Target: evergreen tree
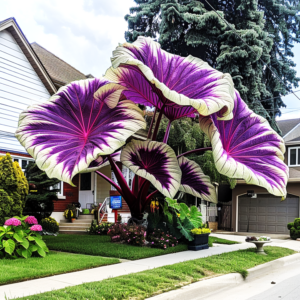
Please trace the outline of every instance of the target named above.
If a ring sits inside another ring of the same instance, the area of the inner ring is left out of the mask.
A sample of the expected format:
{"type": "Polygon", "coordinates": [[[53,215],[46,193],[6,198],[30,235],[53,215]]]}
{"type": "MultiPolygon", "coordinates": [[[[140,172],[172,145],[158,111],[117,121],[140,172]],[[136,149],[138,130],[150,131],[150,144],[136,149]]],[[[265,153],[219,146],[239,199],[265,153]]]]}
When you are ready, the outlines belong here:
{"type": "Polygon", "coordinates": [[[22,214],[28,192],[28,183],[18,163],[19,162],[13,162],[11,156],[7,153],[4,157],[0,158],[0,225],[3,225],[5,221],[5,218],[16,216],[21,216],[22,214]]]}
{"type": "Polygon", "coordinates": [[[30,188],[29,193],[27,197],[26,205],[24,209],[24,214],[27,214],[35,216],[39,222],[44,218],[46,218],[50,216],[54,209],[53,201],[58,199],[57,194],[59,190],[54,187],[61,182],[55,178],[50,179],[44,171],[40,170],[34,162],[29,162],[25,170],[25,174],[29,183],[30,188]]]}
{"type": "Polygon", "coordinates": [[[292,67],[296,66],[292,60],[293,54],[292,50],[294,42],[299,42],[299,32],[300,18],[297,14],[300,7],[299,0],[294,1],[282,0],[227,0],[223,1],[215,0],[207,1],[217,10],[217,14],[206,1],[184,0],[135,0],[137,6],[130,9],[131,15],[124,16],[128,23],[128,30],[125,35],[127,41],[132,42],[140,35],[149,36],[159,41],[163,49],[182,56],[193,55],[206,61],[213,67],[225,73],[230,73],[233,78],[236,87],[242,97],[254,112],[266,118],[277,132],[280,132],[275,122],[276,115],[280,115],[280,107],[285,106],[280,97],[291,91],[293,87],[297,87],[299,80],[296,76],[296,72],[292,67]],[[264,64],[268,64],[271,69],[284,83],[280,82],[264,64]],[[237,33],[252,48],[250,48],[235,34],[237,33]],[[222,20],[223,17],[227,23],[222,20]]]}

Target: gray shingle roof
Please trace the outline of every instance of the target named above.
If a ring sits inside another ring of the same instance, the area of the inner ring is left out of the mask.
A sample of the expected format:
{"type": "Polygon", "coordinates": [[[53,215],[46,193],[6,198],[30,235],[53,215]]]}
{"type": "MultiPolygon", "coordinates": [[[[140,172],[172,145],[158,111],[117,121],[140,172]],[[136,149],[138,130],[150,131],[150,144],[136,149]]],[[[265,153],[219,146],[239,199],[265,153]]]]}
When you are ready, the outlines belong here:
{"type": "Polygon", "coordinates": [[[82,73],[64,61],[49,51],[38,44],[34,42],[31,45],[37,55],[50,75],[53,80],[58,82],[64,85],[75,80],[86,79],[87,77],[82,73]]]}
{"type": "Polygon", "coordinates": [[[300,118],[296,118],[298,119],[293,119],[283,120],[277,121],[278,126],[282,132],[283,137],[284,136],[296,126],[300,123],[300,118]]]}

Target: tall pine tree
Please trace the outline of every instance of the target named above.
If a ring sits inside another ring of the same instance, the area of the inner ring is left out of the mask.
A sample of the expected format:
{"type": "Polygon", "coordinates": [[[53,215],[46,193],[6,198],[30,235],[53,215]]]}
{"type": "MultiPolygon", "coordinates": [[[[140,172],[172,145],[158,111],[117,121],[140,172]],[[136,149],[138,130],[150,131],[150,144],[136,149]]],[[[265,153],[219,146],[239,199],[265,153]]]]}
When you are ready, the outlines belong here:
{"type": "Polygon", "coordinates": [[[293,54],[292,50],[294,42],[299,42],[300,24],[300,18],[297,14],[300,7],[300,1],[278,0],[208,0],[208,4],[205,0],[198,1],[192,0],[135,0],[137,6],[130,9],[130,15],[124,16],[128,23],[128,31],[124,34],[127,41],[132,42],[140,35],[149,36],[159,41],[165,50],[182,56],[193,55],[207,61],[212,66],[223,72],[227,72],[232,75],[235,85],[242,97],[253,110],[267,119],[275,130],[280,132],[275,122],[276,115],[280,115],[280,107],[285,106],[281,97],[291,91],[293,87],[297,87],[300,79],[296,77],[296,71],[292,68],[296,65],[292,62],[293,54]],[[265,67],[264,63],[268,65],[281,81],[276,78],[269,69],[265,67]],[[240,40],[236,33],[249,45],[251,49],[240,40]],[[217,14],[211,7],[216,8],[217,14]],[[222,20],[223,17],[227,23],[222,20]]]}

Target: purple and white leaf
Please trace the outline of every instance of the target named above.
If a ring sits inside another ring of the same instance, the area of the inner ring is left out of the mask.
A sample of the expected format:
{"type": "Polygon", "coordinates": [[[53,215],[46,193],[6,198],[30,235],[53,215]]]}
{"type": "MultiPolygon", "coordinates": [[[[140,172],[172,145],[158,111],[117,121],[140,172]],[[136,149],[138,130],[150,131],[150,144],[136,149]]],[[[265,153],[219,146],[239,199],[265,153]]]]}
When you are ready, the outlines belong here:
{"type": "Polygon", "coordinates": [[[210,138],[213,150],[214,161],[219,172],[231,178],[244,179],[246,183],[260,186],[266,188],[269,193],[279,196],[286,196],[286,187],[288,179],[288,168],[284,162],[285,145],[283,140],[270,126],[267,120],[251,111],[241,98],[238,92],[236,92],[235,103],[233,114],[233,119],[229,121],[222,121],[218,120],[216,115],[208,117],[200,117],[200,127],[210,138]]]}
{"type": "Polygon", "coordinates": [[[141,110],[132,102],[127,100],[119,102],[113,109],[109,108],[105,102],[110,93],[106,93],[106,97],[95,99],[94,94],[101,87],[110,82],[102,78],[75,81],[62,88],[47,101],[41,104],[30,106],[20,114],[19,126],[16,132],[16,136],[20,142],[35,160],[39,168],[45,171],[50,178],[54,177],[72,184],[72,178],[77,174],[87,169],[91,162],[99,158],[99,156],[113,153],[125,144],[126,139],[142,128],[146,126],[141,110]]]}
{"type": "Polygon", "coordinates": [[[157,107],[164,105],[166,106],[174,104],[185,106],[191,106],[204,116],[219,112],[219,118],[224,119],[230,119],[232,116],[234,97],[234,86],[230,74],[224,74],[214,69],[200,59],[190,56],[186,58],[171,54],[161,49],[159,44],[153,41],[151,38],[139,37],[133,44],[125,43],[117,48],[113,53],[112,65],[116,70],[110,69],[105,75],[108,79],[126,86],[128,98],[133,97],[137,103],[146,102],[151,103],[157,107]],[[120,72],[118,67],[123,68],[120,72]],[[147,87],[145,81],[149,82],[147,87]],[[144,91],[139,95],[140,90],[144,91]]]}
{"type": "Polygon", "coordinates": [[[171,147],[164,143],[157,142],[148,140],[144,141],[133,140],[124,147],[121,153],[121,162],[127,167],[132,170],[135,174],[148,180],[163,194],[168,197],[174,197],[180,186],[181,182],[181,171],[175,153],[171,147]]]}
{"type": "MultiPolygon", "coordinates": [[[[85,172],[91,172],[96,171],[104,167],[110,165],[109,160],[107,156],[99,156],[97,159],[92,161],[86,170],[82,171],[85,172]]],[[[121,151],[118,151],[110,155],[110,157],[116,162],[120,162],[120,159],[121,151]]]]}
{"type": "Polygon", "coordinates": [[[216,189],[211,182],[209,176],[205,175],[199,165],[193,161],[186,158],[182,156],[178,160],[178,162],[182,172],[181,185],[178,191],[181,191],[195,196],[210,202],[217,203],[217,198],[216,189]]]}

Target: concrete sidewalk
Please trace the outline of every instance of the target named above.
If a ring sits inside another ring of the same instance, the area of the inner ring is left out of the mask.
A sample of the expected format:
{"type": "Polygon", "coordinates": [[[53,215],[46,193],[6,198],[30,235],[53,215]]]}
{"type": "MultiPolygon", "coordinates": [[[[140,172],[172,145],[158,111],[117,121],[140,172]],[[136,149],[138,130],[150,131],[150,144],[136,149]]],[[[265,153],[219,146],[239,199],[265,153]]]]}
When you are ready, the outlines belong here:
{"type": "Polygon", "coordinates": [[[214,247],[205,250],[197,251],[186,251],[149,258],[126,262],[118,264],[64,274],[12,284],[0,286],[0,300],[12,299],[18,297],[22,297],[63,288],[89,282],[100,281],[104,279],[125,275],[159,267],[170,265],[185,261],[201,258],[224,253],[255,247],[253,244],[243,243],[244,244],[224,245],[214,245],[214,247]]]}

